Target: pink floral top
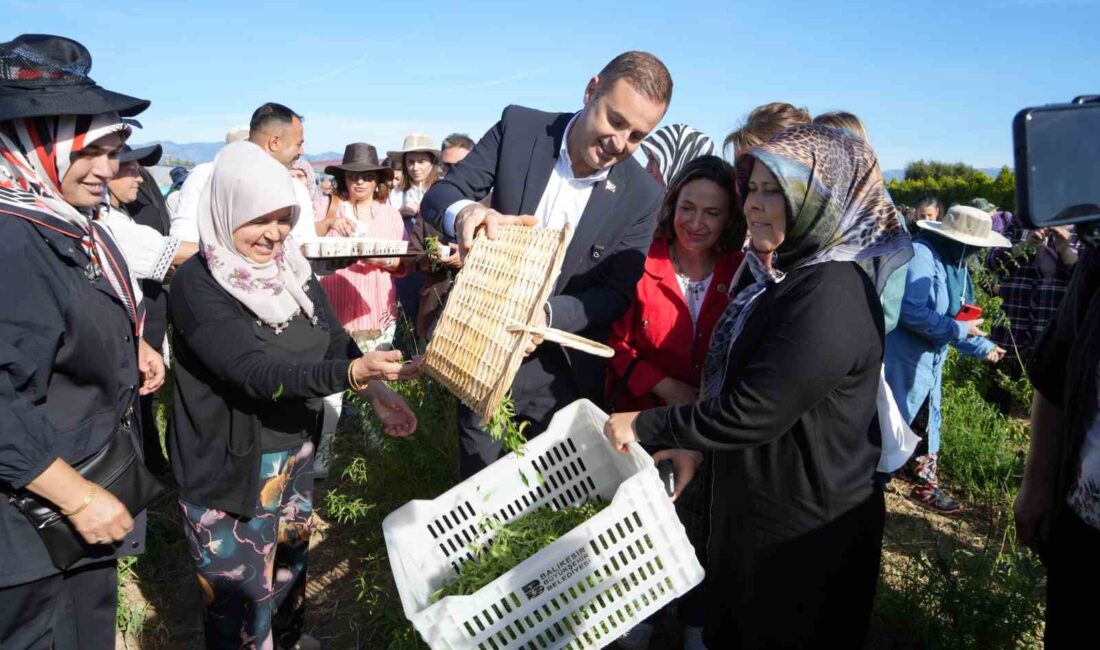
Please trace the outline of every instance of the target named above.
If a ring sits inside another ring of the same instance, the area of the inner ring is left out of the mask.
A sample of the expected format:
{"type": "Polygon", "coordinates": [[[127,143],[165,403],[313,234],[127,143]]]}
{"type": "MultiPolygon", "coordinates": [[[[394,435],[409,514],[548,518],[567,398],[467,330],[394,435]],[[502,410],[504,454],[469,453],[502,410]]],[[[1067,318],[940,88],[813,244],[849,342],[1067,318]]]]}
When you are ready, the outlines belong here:
{"type": "MultiPolygon", "coordinates": [[[[320,278],[320,282],[333,306],[337,316],[348,332],[365,330],[384,330],[397,322],[397,297],[392,274],[366,262],[360,262],[338,271],[334,274],[320,278]]],[[[372,205],[372,215],[357,219],[350,203],[345,201],[339,206],[344,216],[360,225],[356,236],[392,240],[409,240],[398,209],[376,201],[372,205]]]]}

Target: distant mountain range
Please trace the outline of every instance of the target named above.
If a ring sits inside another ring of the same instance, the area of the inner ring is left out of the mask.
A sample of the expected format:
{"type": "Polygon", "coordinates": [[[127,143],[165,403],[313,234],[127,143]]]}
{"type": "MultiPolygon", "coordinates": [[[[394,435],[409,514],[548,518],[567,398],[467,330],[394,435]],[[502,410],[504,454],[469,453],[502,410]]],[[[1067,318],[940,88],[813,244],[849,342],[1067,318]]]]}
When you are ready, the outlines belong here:
{"type": "MultiPolygon", "coordinates": [[[[162,164],[170,158],[174,164],[183,161],[195,164],[211,161],[224,145],[224,142],[202,143],[177,143],[170,141],[155,141],[130,146],[139,147],[154,144],[160,144],[164,151],[162,164]]],[[[322,152],[315,154],[306,154],[307,161],[341,159],[343,154],[339,152],[322,152]]]]}

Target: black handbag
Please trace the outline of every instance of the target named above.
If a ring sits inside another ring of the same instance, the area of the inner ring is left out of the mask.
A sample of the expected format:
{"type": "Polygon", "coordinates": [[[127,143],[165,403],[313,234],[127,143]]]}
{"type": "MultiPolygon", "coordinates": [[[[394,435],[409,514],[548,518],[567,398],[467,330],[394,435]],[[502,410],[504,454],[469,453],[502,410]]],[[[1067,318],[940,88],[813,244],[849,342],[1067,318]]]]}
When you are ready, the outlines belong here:
{"type": "MultiPolygon", "coordinates": [[[[135,517],[164,492],[164,488],[147,468],[135,448],[131,426],[127,420],[123,422],[109,443],[89,458],[73,466],[80,475],[109,492],[123,503],[131,515],[135,517]]],[[[52,503],[24,490],[10,496],[11,504],[25,515],[40,535],[54,565],[61,570],[67,569],[85,557],[112,554],[115,544],[89,545],[52,503]]]]}

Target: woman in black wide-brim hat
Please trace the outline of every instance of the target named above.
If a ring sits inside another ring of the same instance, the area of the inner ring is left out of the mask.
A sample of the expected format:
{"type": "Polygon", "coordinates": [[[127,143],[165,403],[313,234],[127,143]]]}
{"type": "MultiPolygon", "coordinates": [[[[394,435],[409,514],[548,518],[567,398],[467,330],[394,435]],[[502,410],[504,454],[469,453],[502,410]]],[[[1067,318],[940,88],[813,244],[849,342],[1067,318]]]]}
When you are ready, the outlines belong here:
{"type": "Polygon", "coordinates": [[[138,395],[152,393],[163,383],[164,369],[159,356],[140,340],[145,310],[134,292],[125,258],[108,231],[92,219],[92,210],[103,200],[107,182],[118,170],[118,155],[131,131],[122,119],[143,111],[149,102],[102,89],[87,76],[91,63],[89,51],[75,41],[55,36],[25,35],[0,45],[0,277],[5,278],[0,287],[0,492],[13,498],[0,501],[0,648],[114,648],[117,595],[116,558],[143,552],[144,512],[132,512],[111,492],[84,478],[77,470],[103,450],[141,446],[132,411],[138,395]],[[82,554],[71,564],[15,504],[37,499],[82,554]]]}

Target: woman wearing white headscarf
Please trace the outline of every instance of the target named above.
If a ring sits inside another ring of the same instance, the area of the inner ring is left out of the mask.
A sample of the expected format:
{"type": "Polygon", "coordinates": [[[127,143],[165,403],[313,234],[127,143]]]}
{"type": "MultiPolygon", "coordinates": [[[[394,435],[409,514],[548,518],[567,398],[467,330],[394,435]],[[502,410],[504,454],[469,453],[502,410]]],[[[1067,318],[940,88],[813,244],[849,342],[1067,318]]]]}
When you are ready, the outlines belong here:
{"type": "Polygon", "coordinates": [[[288,171],[253,143],[230,144],[219,154],[199,217],[200,254],[180,267],[173,281],[170,310],[176,338],[177,374],[168,444],[173,472],[179,486],[179,503],[205,607],[205,633],[208,647],[316,647],[316,641],[302,634],[304,590],[312,505],[314,439],[320,427],[321,397],[352,388],[371,403],[389,435],[404,436],[413,432],[417,420],[403,400],[377,379],[409,378],[416,366],[402,366],[400,352],[376,352],[363,356],[342,327],[297,247],[283,245],[300,212],[288,171]]]}

